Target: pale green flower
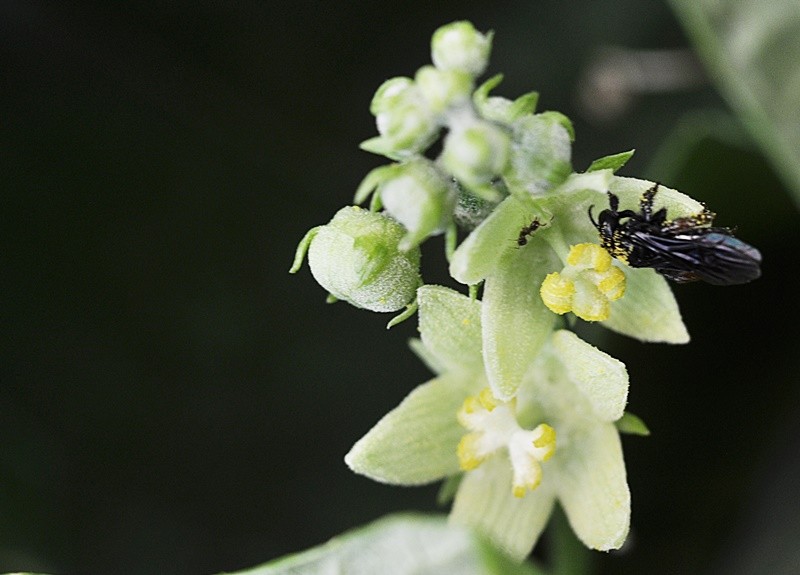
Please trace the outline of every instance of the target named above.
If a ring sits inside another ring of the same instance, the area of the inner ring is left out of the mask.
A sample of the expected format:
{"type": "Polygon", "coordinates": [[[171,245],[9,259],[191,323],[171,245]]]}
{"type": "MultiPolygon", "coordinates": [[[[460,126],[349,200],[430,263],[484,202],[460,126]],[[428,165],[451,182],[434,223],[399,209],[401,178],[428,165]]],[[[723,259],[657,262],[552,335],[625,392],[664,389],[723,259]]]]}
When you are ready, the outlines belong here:
{"type": "Polygon", "coordinates": [[[578,537],[589,547],[604,550],[620,547],[629,531],[630,501],[618,433],[613,423],[622,416],[627,396],[628,376],[622,364],[563,329],[548,335],[539,354],[528,359],[525,377],[514,402],[501,402],[481,391],[487,384],[481,359],[481,303],[439,286],[423,286],[418,290],[421,342],[415,346],[427,363],[439,371],[438,377],[417,388],[355,445],[344,459],[353,470],[382,482],[404,485],[424,484],[451,476],[470,466],[458,487],[451,515],[452,522],[468,525],[482,532],[518,560],[529,554],[545,525],[556,500],[560,501],[578,537]],[[464,417],[465,401],[476,413],[478,404],[495,405],[493,417],[485,407],[479,418],[464,417]]]}

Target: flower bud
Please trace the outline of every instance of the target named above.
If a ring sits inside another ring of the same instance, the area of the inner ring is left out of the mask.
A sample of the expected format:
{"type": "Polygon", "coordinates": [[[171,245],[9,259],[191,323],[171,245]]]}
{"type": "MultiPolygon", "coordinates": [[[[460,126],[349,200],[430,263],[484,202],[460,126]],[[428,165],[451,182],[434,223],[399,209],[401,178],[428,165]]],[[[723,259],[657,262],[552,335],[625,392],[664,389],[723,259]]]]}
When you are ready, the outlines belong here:
{"type": "MultiPolygon", "coordinates": [[[[420,90],[410,78],[398,77],[386,81],[378,88],[369,108],[376,118],[376,123],[380,136],[380,150],[389,152],[394,156],[400,157],[424,151],[433,141],[438,133],[440,127],[436,120],[436,116],[420,90]]],[[[376,147],[373,140],[368,140],[372,148],[376,147]]]]}
{"type": "Polygon", "coordinates": [[[443,26],[434,32],[431,45],[433,62],[438,69],[445,70],[458,70],[468,73],[474,77],[479,76],[486,68],[491,50],[492,32],[484,35],[477,31],[469,21],[459,21],[443,26]]]}
{"type": "Polygon", "coordinates": [[[420,253],[418,247],[403,252],[397,247],[405,232],[403,226],[385,215],[350,206],[341,209],[328,224],[318,228],[308,248],[308,258],[311,271],[317,282],[334,296],[355,306],[379,312],[391,312],[399,310],[414,300],[416,290],[421,282],[419,271],[420,253]]]}
{"type": "Polygon", "coordinates": [[[415,81],[420,91],[425,98],[434,114],[442,114],[448,107],[453,107],[468,101],[471,95],[473,85],[471,76],[465,72],[458,70],[441,70],[432,66],[425,66],[419,69],[415,77],[415,81]]]}
{"type": "Polygon", "coordinates": [[[379,185],[381,200],[386,211],[406,227],[408,232],[398,245],[401,250],[407,250],[416,246],[428,236],[443,232],[451,219],[456,199],[455,191],[444,177],[429,161],[419,160],[400,165],[394,175],[379,185]]]}
{"type": "Polygon", "coordinates": [[[488,122],[478,122],[460,129],[454,129],[446,138],[442,155],[442,163],[462,184],[479,193],[485,189],[489,189],[492,180],[503,173],[509,160],[511,141],[509,135],[502,129],[488,122]]]}

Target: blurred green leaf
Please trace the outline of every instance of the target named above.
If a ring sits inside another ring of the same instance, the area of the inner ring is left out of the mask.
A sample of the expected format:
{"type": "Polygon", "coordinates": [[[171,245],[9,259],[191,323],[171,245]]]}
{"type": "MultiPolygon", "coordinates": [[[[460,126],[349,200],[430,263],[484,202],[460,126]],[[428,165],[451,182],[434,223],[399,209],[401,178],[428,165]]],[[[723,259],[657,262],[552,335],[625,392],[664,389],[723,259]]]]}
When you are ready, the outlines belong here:
{"type": "Polygon", "coordinates": [[[625,412],[621,418],[615,422],[615,427],[622,433],[643,436],[650,436],[650,431],[642,419],[635,415],[629,412],[625,412]]]}
{"type": "Polygon", "coordinates": [[[795,0],[773,0],[769,2],[758,0],[671,0],[671,4],[704,62],[713,81],[794,193],[796,202],[800,203],[800,4],[795,0]]]}
{"type": "Polygon", "coordinates": [[[416,514],[399,514],[389,516],[335,538],[324,544],[306,551],[279,559],[259,567],[239,572],[232,575],[274,575],[346,573],[350,575],[373,575],[377,573],[384,575],[545,575],[542,571],[530,564],[517,564],[465,529],[449,525],[443,516],[427,516],[416,514]]]}

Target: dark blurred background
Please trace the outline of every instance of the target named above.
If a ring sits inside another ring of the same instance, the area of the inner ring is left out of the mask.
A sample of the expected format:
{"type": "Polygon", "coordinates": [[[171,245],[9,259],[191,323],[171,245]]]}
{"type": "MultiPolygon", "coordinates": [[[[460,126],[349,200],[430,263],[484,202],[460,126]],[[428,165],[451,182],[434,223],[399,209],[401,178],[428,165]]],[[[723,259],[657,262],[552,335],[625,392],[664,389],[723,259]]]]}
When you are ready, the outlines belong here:
{"type": "MultiPolygon", "coordinates": [[[[685,52],[684,84],[623,98],[618,108],[600,101],[590,72],[600,70],[611,46],[630,51],[690,48],[667,4],[634,0],[410,3],[210,2],[64,3],[11,1],[0,3],[0,150],[4,249],[0,397],[0,571],[23,569],[57,573],[202,574],[239,569],[314,545],[396,509],[435,510],[435,487],[407,489],[382,486],[350,473],[341,459],[353,442],[429,373],[405,346],[416,330],[413,320],[386,332],[386,317],[326,300],[305,266],[295,277],[287,273],[299,238],[348,202],[366,171],[385,162],[358,149],[358,143],[376,133],[367,105],[380,82],[428,64],[430,35],[441,24],[464,18],[496,33],[489,73],[504,72],[506,80],[496,92],[512,98],[531,89],[541,91],[540,108],[564,111],[575,122],[574,168],[581,170],[597,157],[636,147],[637,153],[621,174],[659,179],[702,200],[764,253],[763,279],[732,289],[690,284],[674,289],[693,340],[689,346],[646,345],[589,328],[590,336],[630,366],[630,408],[651,426],[651,438],[623,438],[634,504],[632,535],[624,552],[597,556],[598,573],[765,573],[738,568],[791,553],[800,533],[796,486],[800,481],[798,294],[796,211],[780,181],[685,52]]],[[[441,238],[426,243],[425,270],[430,281],[444,281],[441,238]]]]}

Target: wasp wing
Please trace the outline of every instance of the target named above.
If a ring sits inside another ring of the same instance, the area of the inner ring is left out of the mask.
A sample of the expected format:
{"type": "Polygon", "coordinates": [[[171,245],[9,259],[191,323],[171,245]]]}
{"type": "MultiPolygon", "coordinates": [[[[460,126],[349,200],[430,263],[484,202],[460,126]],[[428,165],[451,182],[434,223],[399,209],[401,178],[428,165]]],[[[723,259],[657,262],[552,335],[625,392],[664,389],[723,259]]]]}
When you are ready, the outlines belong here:
{"type": "Polygon", "coordinates": [[[634,261],[633,267],[651,267],[669,279],[677,283],[683,283],[700,280],[715,285],[730,285],[746,283],[760,277],[761,254],[757,249],[729,234],[710,229],[708,233],[678,234],[655,234],[641,229],[630,234],[629,240],[634,249],[635,257],[628,259],[634,261]]]}

